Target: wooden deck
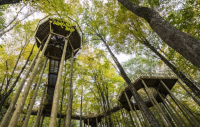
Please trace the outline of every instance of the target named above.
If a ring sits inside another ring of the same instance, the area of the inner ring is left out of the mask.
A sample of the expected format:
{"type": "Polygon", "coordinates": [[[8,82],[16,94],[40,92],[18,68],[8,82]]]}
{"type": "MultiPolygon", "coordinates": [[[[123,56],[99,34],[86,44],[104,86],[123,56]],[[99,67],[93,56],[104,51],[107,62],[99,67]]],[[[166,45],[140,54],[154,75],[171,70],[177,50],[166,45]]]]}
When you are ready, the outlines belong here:
{"type": "MultiPolygon", "coordinates": [[[[61,58],[64,45],[65,42],[67,38],[66,38],[70,33],[70,31],[68,31],[63,27],[56,25],[52,22],[55,20],[50,18],[46,20],[45,21],[37,27],[37,31],[35,35],[36,39],[37,45],[39,48],[41,44],[41,42],[43,46],[47,39],[49,34],[51,33],[52,35],[51,40],[50,38],[49,44],[46,50],[44,55],[52,59],[55,59],[60,60],[61,58]],[[37,40],[39,39],[40,41],[37,40]]],[[[66,59],[70,58],[72,50],[76,50],[74,54],[75,55],[78,51],[78,50],[81,46],[81,38],[75,26],[73,26],[72,29],[74,29],[74,30],[69,37],[68,42],[69,42],[67,46],[66,56],[65,59],[66,59]]]]}

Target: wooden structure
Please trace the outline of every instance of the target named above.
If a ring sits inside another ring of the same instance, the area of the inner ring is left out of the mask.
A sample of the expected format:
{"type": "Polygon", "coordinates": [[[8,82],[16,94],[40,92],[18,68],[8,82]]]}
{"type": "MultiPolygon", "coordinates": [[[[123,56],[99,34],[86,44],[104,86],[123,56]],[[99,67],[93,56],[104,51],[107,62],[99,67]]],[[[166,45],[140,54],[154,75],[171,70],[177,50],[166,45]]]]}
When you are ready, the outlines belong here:
{"type": "MultiPolygon", "coordinates": [[[[147,100],[143,100],[148,108],[154,108],[159,116],[160,124],[167,127],[182,126],[191,126],[198,127],[200,123],[197,117],[186,108],[173,94],[171,90],[178,80],[176,77],[167,75],[141,75],[133,80],[132,84],[128,87],[129,86],[125,87],[123,91],[119,95],[118,100],[119,104],[112,108],[99,114],[84,116],[76,115],[68,116],[66,117],[66,114],[58,114],[58,107],[60,91],[60,86],[62,77],[62,73],[64,61],[71,57],[71,67],[73,67],[73,58],[77,53],[81,46],[81,38],[75,26],[71,26],[67,30],[65,26],[67,23],[62,21],[62,25],[55,25],[61,23],[59,20],[50,18],[48,18],[39,23],[35,36],[37,45],[39,49],[38,53],[33,60],[29,68],[25,77],[22,81],[14,99],[10,105],[8,110],[1,124],[2,127],[7,126],[11,127],[15,127],[19,118],[21,112],[22,113],[26,114],[25,123],[24,121],[23,127],[27,127],[30,115],[37,115],[36,121],[34,126],[36,127],[42,124],[42,120],[46,117],[51,117],[49,127],[53,127],[56,126],[56,119],[60,117],[61,118],[66,118],[69,117],[69,121],[72,119],[83,121],[87,125],[92,127],[96,127],[100,126],[106,117],[116,113],[120,110],[123,117],[123,109],[128,112],[133,126],[149,126],[149,122],[141,109],[141,105],[137,104],[134,100],[130,87],[132,85],[137,91],[142,89],[146,95],[147,100]],[[42,73],[38,82],[31,101],[28,111],[23,111],[23,107],[26,99],[34,78],[35,77],[40,63],[42,59],[43,55],[46,56],[46,60],[43,69],[42,73]],[[34,105],[35,100],[42,76],[46,66],[48,59],[49,61],[49,65],[48,82],[45,86],[39,110],[37,111],[32,111],[33,103],[34,105]],[[32,68],[34,69],[31,74],[28,82],[25,87],[21,97],[15,110],[13,114],[14,106],[16,103],[25,82],[32,68]],[[180,111],[182,115],[179,114],[174,108],[174,104],[176,104],[180,111]],[[168,100],[169,96],[173,100],[173,104],[168,100]],[[41,49],[41,52],[37,60],[36,59],[41,49]],[[151,89],[155,90],[153,93],[151,89]],[[184,120],[183,121],[183,116],[184,115],[184,120]],[[10,117],[12,119],[9,121],[10,117]],[[137,112],[140,111],[140,114],[137,112]]],[[[199,104],[199,100],[196,99],[190,94],[197,104],[199,104]]],[[[72,103],[69,98],[68,106],[72,103]]],[[[72,85],[72,73],[70,73],[71,81],[72,85]]],[[[185,90],[189,93],[183,85],[181,85],[185,90]]],[[[124,124],[126,125],[125,119],[123,119],[124,124]]],[[[69,93],[68,98],[72,97],[69,93]]],[[[69,112],[73,109],[68,108],[69,112]]],[[[71,88],[68,93],[72,92],[71,88]]],[[[72,72],[73,68],[69,71],[72,72]]],[[[72,113],[68,113],[71,115],[72,113]]]]}
{"type": "MultiPolygon", "coordinates": [[[[51,112],[52,105],[55,87],[58,75],[59,68],[60,62],[62,56],[64,45],[67,39],[69,44],[67,45],[65,59],[66,61],[71,55],[73,51],[75,56],[81,45],[81,38],[76,28],[77,27],[72,26],[72,30],[74,31],[67,31],[65,27],[54,24],[54,22],[60,22],[55,19],[47,18],[49,19],[47,19],[39,24],[37,28],[37,31],[35,36],[36,38],[37,46],[39,47],[45,44],[42,42],[46,42],[47,38],[50,32],[52,34],[51,39],[50,37],[49,43],[45,52],[44,55],[50,59],[49,65],[48,84],[46,85],[47,87],[46,103],[44,107],[44,113],[48,113],[51,112]]],[[[65,24],[67,23],[63,22],[61,23],[65,24]]]]}

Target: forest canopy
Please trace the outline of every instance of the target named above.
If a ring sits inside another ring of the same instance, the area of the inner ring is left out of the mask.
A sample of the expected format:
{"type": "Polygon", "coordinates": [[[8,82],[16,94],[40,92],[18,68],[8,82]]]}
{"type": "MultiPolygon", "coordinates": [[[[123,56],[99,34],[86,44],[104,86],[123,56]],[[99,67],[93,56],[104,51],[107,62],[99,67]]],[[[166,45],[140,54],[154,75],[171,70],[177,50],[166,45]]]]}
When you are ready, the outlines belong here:
{"type": "MultiPolygon", "coordinates": [[[[141,75],[149,76],[162,75],[170,77],[176,77],[178,81],[171,90],[179,102],[175,103],[172,97],[167,96],[168,100],[177,110],[177,112],[181,111],[180,104],[187,113],[192,113],[191,118],[187,118],[184,113],[178,113],[186,120],[185,125],[192,125],[190,120],[194,116],[197,124],[200,117],[200,104],[200,37],[200,0],[131,0],[5,0],[0,0],[0,104],[0,121],[2,121],[9,107],[12,103],[22,82],[29,84],[22,79],[31,79],[31,75],[26,76],[27,71],[33,72],[27,68],[34,66],[30,63],[34,60],[38,53],[39,47],[36,41],[35,34],[38,26],[45,18],[56,19],[49,22],[63,28],[67,31],[73,32],[77,30],[81,39],[81,47],[77,51],[74,58],[69,58],[64,62],[61,76],[58,109],[58,114],[66,114],[70,108],[69,104],[70,100],[72,101],[71,112],[72,117],[79,115],[99,114],[112,109],[120,105],[119,100],[120,93],[123,93],[126,87],[131,89],[131,84],[141,75]],[[73,96],[68,96],[70,88],[73,96]]],[[[26,114],[30,106],[32,97],[39,81],[38,92],[33,106],[32,113],[38,110],[42,101],[42,96],[48,82],[50,61],[44,66],[46,59],[44,55],[38,65],[37,75],[34,78],[32,84],[25,100],[23,110],[17,122],[17,126],[21,126],[25,124],[26,114]]],[[[122,106],[123,109],[111,115],[105,116],[107,118],[103,122],[109,126],[120,125],[126,126],[132,124],[132,119],[128,117],[130,113],[122,106]]],[[[159,109],[149,108],[141,106],[141,109],[147,117],[147,121],[151,121],[149,125],[156,125],[167,126],[160,116],[155,111],[159,109]]],[[[143,100],[148,100],[147,92],[144,88],[140,90],[132,90],[133,97],[129,98],[132,103],[138,103],[138,105],[144,105],[143,100]]],[[[56,126],[64,126],[67,122],[62,118],[67,116],[58,116],[56,126]]],[[[28,122],[28,126],[34,126],[37,118],[33,114],[28,122]]],[[[81,126],[82,122],[70,118],[71,122],[71,126],[81,126]]],[[[48,126],[51,121],[49,117],[44,117],[43,126],[48,126]]],[[[145,120],[135,119],[142,127],[145,120]]],[[[138,114],[142,116],[142,112],[136,111],[133,116],[138,114]]],[[[21,93],[19,99],[24,97],[21,93]]],[[[25,86],[20,89],[25,91],[25,86]]],[[[138,126],[137,122],[133,123],[138,126]]],[[[154,94],[153,90],[149,90],[154,94]]],[[[17,105],[20,101],[16,101],[17,105]]],[[[165,116],[170,118],[173,116],[165,116]]]]}

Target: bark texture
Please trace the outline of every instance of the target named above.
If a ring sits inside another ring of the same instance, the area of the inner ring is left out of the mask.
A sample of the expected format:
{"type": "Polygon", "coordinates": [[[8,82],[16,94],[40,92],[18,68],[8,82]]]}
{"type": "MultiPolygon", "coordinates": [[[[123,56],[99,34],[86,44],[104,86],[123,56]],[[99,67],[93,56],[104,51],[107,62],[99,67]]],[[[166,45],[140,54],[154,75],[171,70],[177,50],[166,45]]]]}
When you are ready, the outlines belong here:
{"type": "Polygon", "coordinates": [[[163,61],[176,75],[190,88],[199,99],[200,97],[200,90],[195,86],[193,82],[188,79],[182,72],[177,70],[177,68],[173,65],[163,56],[146,40],[144,41],[144,45],[145,45],[149,48],[163,61]]]}
{"type": "Polygon", "coordinates": [[[43,56],[46,49],[48,45],[49,41],[51,37],[51,33],[48,37],[48,38],[45,44],[44,45],[44,46],[40,55],[39,56],[35,65],[28,81],[25,87],[21,97],[16,108],[15,112],[14,112],[10,122],[9,125],[9,127],[15,127],[22,111],[24,104],[29,92],[30,88],[35,77],[38,71],[38,68],[43,56]]]}
{"type": "Polygon", "coordinates": [[[56,120],[57,116],[58,108],[60,93],[60,89],[62,77],[62,73],[64,64],[64,60],[65,60],[66,53],[68,42],[68,40],[66,40],[65,43],[62,55],[61,61],[60,63],[58,75],[55,88],[54,93],[52,108],[51,112],[51,116],[49,124],[49,127],[55,127],[56,125],[56,120]]]}
{"type": "Polygon", "coordinates": [[[172,48],[179,53],[194,65],[200,68],[200,41],[183,32],[179,30],[173,26],[159,15],[159,13],[154,10],[150,8],[145,7],[141,7],[137,5],[134,4],[128,0],[118,0],[121,4],[133,13],[140,17],[144,18],[149,24],[154,31],[160,36],[162,40],[172,48]]]}
{"type": "MultiPolygon", "coordinates": [[[[9,4],[15,4],[20,2],[21,1],[23,0],[0,0],[0,5],[9,4]]],[[[24,0],[27,1],[29,0],[24,0]]]]}
{"type": "Polygon", "coordinates": [[[72,81],[73,71],[73,63],[74,59],[73,56],[74,58],[74,53],[72,52],[71,60],[70,75],[69,87],[68,100],[68,105],[66,117],[66,127],[70,127],[71,123],[72,110],[72,106],[73,94],[73,85],[72,81]]]}
{"type": "Polygon", "coordinates": [[[123,68],[117,59],[114,55],[109,47],[106,43],[104,39],[100,36],[100,37],[104,43],[109,52],[110,53],[118,68],[122,77],[128,85],[130,90],[131,90],[132,93],[134,98],[139,106],[141,107],[141,109],[144,113],[146,117],[151,125],[151,126],[155,127],[159,127],[160,126],[158,122],[153,115],[146,105],[145,103],[140,96],[132,84],[130,79],[128,77],[123,68]]]}
{"type": "Polygon", "coordinates": [[[28,109],[25,119],[23,125],[23,127],[27,127],[28,125],[29,120],[33,107],[33,106],[35,102],[36,97],[39,89],[39,87],[41,83],[42,77],[47,63],[48,59],[46,57],[46,60],[43,66],[43,68],[39,79],[34,91],[33,98],[32,96],[31,102],[28,109]]]}
{"type": "MultiPolygon", "coordinates": [[[[18,89],[17,90],[13,99],[5,115],[4,116],[2,121],[0,127],[7,127],[10,121],[10,119],[12,116],[12,114],[11,114],[13,111],[15,104],[16,104],[22,89],[25,83],[26,79],[28,76],[33,67],[37,57],[42,47],[41,45],[37,53],[31,63],[31,64],[28,69],[25,75],[20,84],[18,89]]],[[[22,72],[21,70],[20,73],[17,77],[14,83],[10,89],[8,93],[10,96],[10,94],[12,91],[12,90],[15,86],[22,72]]],[[[27,60],[25,65],[27,64],[31,55],[30,55],[29,56],[27,60]]],[[[33,48],[31,51],[31,53],[32,55],[33,48]]],[[[27,66],[23,66],[23,70],[25,67],[27,66]]]]}

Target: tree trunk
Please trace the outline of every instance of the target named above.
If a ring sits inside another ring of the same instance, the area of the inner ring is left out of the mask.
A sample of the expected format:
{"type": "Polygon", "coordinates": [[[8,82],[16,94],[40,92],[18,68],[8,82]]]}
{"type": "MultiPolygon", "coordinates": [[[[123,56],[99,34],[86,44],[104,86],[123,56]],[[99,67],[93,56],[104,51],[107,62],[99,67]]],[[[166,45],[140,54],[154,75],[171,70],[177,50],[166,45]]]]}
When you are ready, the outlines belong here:
{"type": "Polygon", "coordinates": [[[63,86],[62,97],[61,102],[60,106],[61,104],[60,109],[59,121],[58,124],[59,122],[59,127],[61,126],[61,116],[62,112],[63,100],[64,96],[65,92],[64,94],[65,88],[65,83],[67,75],[66,66],[65,64],[65,73],[63,86]]]}
{"type": "Polygon", "coordinates": [[[25,87],[21,97],[15,111],[9,124],[9,127],[15,127],[16,125],[22,110],[26,99],[28,95],[30,88],[32,84],[33,80],[35,77],[38,71],[38,67],[40,63],[48,45],[49,41],[51,37],[51,33],[48,37],[48,38],[45,44],[44,45],[44,46],[40,55],[39,56],[33,69],[33,72],[32,72],[28,82],[27,81],[26,87],[25,87]]]}
{"type": "Polygon", "coordinates": [[[196,96],[200,99],[200,90],[186,77],[180,70],[179,72],[175,66],[174,66],[163,56],[150,44],[148,40],[145,39],[143,44],[149,48],[159,57],[160,57],[161,60],[175,73],[188,87],[193,91],[196,96]]]}
{"type": "Polygon", "coordinates": [[[46,60],[43,66],[43,68],[39,79],[35,88],[33,96],[31,100],[31,102],[29,106],[28,110],[26,114],[25,120],[23,124],[23,127],[27,127],[28,126],[28,122],[32,111],[33,106],[35,102],[36,97],[39,89],[39,85],[40,86],[44,71],[48,60],[46,57],[46,60]]]}
{"type": "MultiPolygon", "coordinates": [[[[23,0],[0,0],[0,5],[9,4],[13,4],[18,3],[23,0]]],[[[26,1],[28,0],[24,0],[26,1]]]]}
{"type": "Polygon", "coordinates": [[[38,127],[39,123],[40,123],[40,119],[43,111],[43,102],[46,91],[47,87],[45,86],[44,85],[45,88],[44,89],[40,103],[39,109],[38,110],[36,119],[34,125],[34,127],[38,127]]]}
{"type": "Polygon", "coordinates": [[[80,127],[82,127],[82,106],[83,94],[83,85],[82,83],[81,90],[81,99],[80,112],[80,127]]]}
{"type": "MultiPolygon", "coordinates": [[[[28,69],[18,88],[12,101],[1,123],[0,127],[7,127],[10,121],[10,119],[12,115],[12,113],[14,109],[15,104],[16,104],[18,99],[23,87],[27,77],[28,77],[29,74],[32,69],[33,66],[40,51],[42,47],[41,45],[37,53],[31,63],[31,64],[28,69]]],[[[21,74],[23,69],[27,66],[24,66],[27,64],[32,53],[33,49],[32,50],[27,60],[25,65],[24,64],[23,68],[17,78],[7,94],[7,98],[8,97],[14,88],[21,74]]],[[[4,103],[3,98],[1,102],[0,101],[1,105],[3,100],[4,103]]],[[[4,100],[6,100],[5,98],[4,100]]]]}
{"type": "Polygon", "coordinates": [[[104,43],[109,52],[110,53],[118,68],[122,77],[128,85],[129,89],[131,90],[132,94],[135,99],[137,104],[141,107],[141,109],[144,113],[150,124],[154,127],[158,127],[160,126],[158,122],[153,115],[146,105],[145,103],[140,96],[132,84],[130,79],[128,77],[123,68],[116,57],[114,55],[109,47],[106,43],[106,42],[101,35],[98,35],[104,43]]]}
{"type": "Polygon", "coordinates": [[[54,127],[56,126],[56,122],[58,109],[59,100],[60,92],[60,87],[62,78],[62,74],[64,63],[65,58],[66,54],[67,47],[68,43],[68,39],[66,39],[63,51],[62,56],[60,63],[58,75],[56,83],[54,92],[53,101],[51,113],[51,119],[50,117],[49,127],[54,127]]]}
{"type": "Polygon", "coordinates": [[[72,52],[71,60],[70,75],[69,87],[68,100],[68,105],[66,117],[66,127],[70,127],[71,123],[72,108],[73,93],[73,85],[72,81],[73,71],[73,63],[74,59],[73,56],[74,58],[74,53],[72,52]]]}
{"type": "Polygon", "coordinates": [[[194,65],[200,68],[200,41],[181,31],[177,29],[164,19],[154,10],[150,8],[145,7],[141,7],[137,5],[134,4],[128,0],[118,0],[121,4],[133,13],[140,17],[144,18],[149,24],[154,31],[160,36],[162,40],[172,48],[179,53],[194,65]]]}
{"type": "MultiPolygon", "coordinates": [[[[34,44],[28,57],[25,64],[24,65],[16,78],[14,82],[7,93],[2,97],[1,96],[0,105],[0,111],[4,103],[8,97],[13,91],[13,90],[17,83],[21,75],[29,61],[30,58],[33,52],[33,50],[35,46],[35,44],[34,44]]],[[[32,68],[33,65],[35,60],[37,57],[39,53],[40,49],[39,50],[37,54],[34,58],[33,61],[30,66],[26,74],[28,74],[29,73],[31,68],[32,68]]],[[[21,84],[24,84],[23,81],[24,80],[22,80],[21,84]]],[[[17,88],[20,89],[20,93],[21,91],[21,87],[17,88]]],[[[25,76],[24,81],[26,78],[25,76]]],[[[17,95],[16,93],[15,97],[17,95]]]]}

